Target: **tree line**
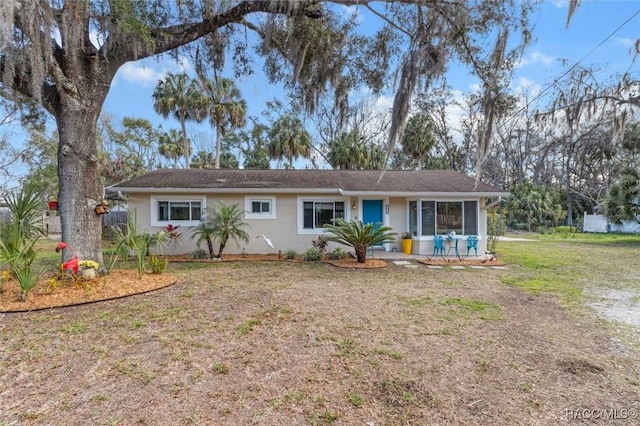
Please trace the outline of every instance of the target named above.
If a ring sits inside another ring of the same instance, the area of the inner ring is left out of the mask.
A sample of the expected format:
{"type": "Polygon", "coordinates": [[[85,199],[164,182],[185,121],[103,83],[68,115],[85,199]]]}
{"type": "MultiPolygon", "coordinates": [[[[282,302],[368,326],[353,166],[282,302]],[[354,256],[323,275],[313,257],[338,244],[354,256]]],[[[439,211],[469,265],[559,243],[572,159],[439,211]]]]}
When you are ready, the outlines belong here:
{"type": "MultiPolygon", "coordinates": [[[[95,0],[82,2],[6,0],[0,7],[0,96],[10,101],[45,111],[55,120],[57,144],[54,149],[63,240],[74,246],[81,257],[101,262],[101,226],[93,207],[103,201],[105,171],[113,172],[109,148],[133,156],[147,148],[160,158],[170,157],[173,165],[211,164],[222,167],[226,144],[245,147],[249,158],[263,165],[266,158],[291,166],[297,157],[308,157],[312,168],[325,161],[334,168],[441,167],[474,172],[477,180],[489,169],[489,179],[505,186],[512,180],[513,161],[520,161],[514,170],[528,180],[527,148],[518,145],[538,141],[520,120],[512,120],[514,102],[508,91],[514,66],[533,37],[528,15],[537,7],[535,1],[424,1],[384,0],[380,2],[271,0],[239,2],[187,0],[176,2],[164,1],[95,0]],[[184,54],[194,64],[195,80],[176,74],[157,88],[154,104],[159,114],[181,114],[182,94],[196,87],[203,102],[188,115],[178,116],[182,128],[163,137],[164,147],[124,146],[123,142],[142,138],[149,129],[135,117],[112,133],[113,140],[103,140],[100,117],[105,98],[119,68],[127,62],[164,55],[177,60],[184,54]],[[251,56],[255,53],[264,59],[263,75],[271,82],[282,83],[292,98],[291,108],[266,126],[256,123],[247,130],[232,133],[230,129],[252,119],[243,118],[243,105],[229,81],[218,78],[230,57],[235,77],[255,72],[251,56]],[[467,116],[458,131],[448,123],[446,69],[452,63],[466,68],[479,82],[479,91],[469,96],[467,116]],[[215,149],[196,150],[194,159],[183,122],[207,119],[216,132],[215,149]],[[353,103],[353,94],[366,89],[374,98],[387,91],[394,93],[390,114],[384,120],[365,118],[366,106],[353,103]],[[361,32],[358,10],[379,18],[379,25],[361,32]],[[314,121],[316,142],[306,142],[304,117],[314,121]],[[512,132],[505,131],[516,122],[526,138],[511,142],[512,132]],[[508,149],[491,152],[496,133],[508,149]],[[492,161],[504,162],[494,179],[492,161]],[[412,140],[398,149],[406,133],[412,140]],[[342,6],[354,6],[356,13],[345,12],[342,6]],[[433,138],[425,136],[425,129],[432,129],[433,138]]],[[[554,166],[546,165],[543,143],[536,147],[539,176],[562,172],[550,181],[565,188],[567,215],[571,218],[576,193],[585,185],[574,178],[583,154],[584,129],[593,108],[574,109],[569,90],[552,110],[565,113],[568,133],[557,136],[554,123],[559,114],[548,113],[545,139],[566,140],[547,149],[554,166]]],[[[618,136],[620,124],[611,131],[618,136]]],[[[607,180],[597,175],[593,181],[607,180]]]]}

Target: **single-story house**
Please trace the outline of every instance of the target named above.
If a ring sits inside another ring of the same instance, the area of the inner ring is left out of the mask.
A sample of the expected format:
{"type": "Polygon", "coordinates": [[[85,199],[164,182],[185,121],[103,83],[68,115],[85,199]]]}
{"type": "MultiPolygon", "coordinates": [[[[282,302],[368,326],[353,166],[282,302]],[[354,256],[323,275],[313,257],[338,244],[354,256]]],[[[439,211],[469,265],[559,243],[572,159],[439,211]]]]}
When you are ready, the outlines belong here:
{"type": "Polygon", "coordinates": [[[487,213],[488,205],[509,193],[490,185],[479,183],[476,187],[474,179],[456,171],[431,170],[427,171],[399,171],[273,170],[249,170],[161,169],[113,186],[107,189],[126,195],[129,210],[135,210],[138,228],[152,233],[169,224],[181,225],[183,239],[176,252],[189,253],[197,248],[190,227],[197,225],[206,209],[220,202],[227,204],[238,204],[243,212],[243,219],[248,225],[245,229],[251,237],[247,244],[237,245],[232,239],[224,250],[229,253],[270,253],[291,250],[303,252],[312,246],[310,242],[325,232],[323,226],[335,218],[385,224],[398,233],[396,241],[379,248],[388,251],[400,251],[400,233],[410,232],[413,238],[412,250],[413,254],[428,255],[433,253],[433,235],[455,232],[458,238],[476,234],[479,238],[478,254],[486,251],[487,213]],[[262,233],[272,241],[274,248],[268,247],[260,237],[262,233]]]}

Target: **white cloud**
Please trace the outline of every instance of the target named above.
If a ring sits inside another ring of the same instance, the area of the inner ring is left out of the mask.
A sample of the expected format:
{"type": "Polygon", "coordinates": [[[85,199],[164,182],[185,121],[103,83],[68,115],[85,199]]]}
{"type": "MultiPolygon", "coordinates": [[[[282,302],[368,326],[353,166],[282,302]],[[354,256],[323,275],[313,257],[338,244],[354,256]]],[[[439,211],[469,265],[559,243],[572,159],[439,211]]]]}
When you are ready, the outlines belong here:
{"type": "Polygon", "coordinates": [[[364,16],[361,11],[361,8],[357,5],[345,6],[347,5],[337,5],[337,12],[345,19],[349,19],[353,16],[355,16],[357,24],[360,25],[364,22],[364,16]]]}
{"type": "Polygon", "coordinates": [[[387,96],[378,96],[375,101],[375,108],[382,112],[388,112],[393,106],[393,97],[387,96]]]}
{"type": "Polygon", "coordinates": [[[516,82],[514,89],[517,93],[527,93],[531,95],[536,96],[542,91],[542,87],[536,83],[532,80],[526,77],[519,77],[516,82]]]}
{"type": "Polygon", "coordinates": [[[122,77],[126,82],[130,83],[139,84],[144,86],[153,85],[166,74],[165,70],[160,71],[139,62],[127,62],[118,70],[118,77],[122,77]]]}
{"type": "Polygon", "coordinates": [[[555,58],[538,51],[535,51],[527,55],[523,58],[521,60],[517,65],[516,63],[516,68],[521,68],[527,66],[538,64],[542,64],[546,66],[550,66],[554,62],[555,58]]]}
{"type": "Polygon", "coordinates": [[[166,76],[169,72],[180,73],[185,72],[190,75],[193,70],[193,66],[187,57],[180,57],[177,62],[173,61],[164,61],[159,63],[151,59],[127,62],[120,68],[116,77],[116,84],[121,77],[125,82],[144,86],[155,86],[157,82],[166,76]]]}
{"type": "Polygon", "coordinates": [[[628,38],[618,37],[617,36],[616,40],[618,43],[625,47],[631,48],[632,47],[635,45],[636,40],[628,38]]]}

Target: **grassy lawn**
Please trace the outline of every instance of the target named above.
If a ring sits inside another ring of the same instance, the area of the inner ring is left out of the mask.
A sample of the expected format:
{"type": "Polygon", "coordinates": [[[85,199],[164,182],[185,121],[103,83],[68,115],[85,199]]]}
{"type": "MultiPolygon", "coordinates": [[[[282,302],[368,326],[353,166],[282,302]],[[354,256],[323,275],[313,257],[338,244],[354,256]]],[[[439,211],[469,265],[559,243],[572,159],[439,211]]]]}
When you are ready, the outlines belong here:
{"type": "MultiPolygon", "coordinates": [[[[639,354],[636,334],[598,318],[585,304],[594,297],[591,288],[638,289],[640,237],[572,235],[534,235],[532,242],[501,242],[498,250],[508,269],[431,270],[422,265],[412,269],[394,265],[375,270],[344,270],[324,264],[280,262],[225,262],[213,264],[170,264],[169,272],[180,277],[178,284],[152,293],[77,307],[0,316],[0,424],[138,424],[285,425],[562,424],[590,410],[630,410],[640,399],[639,354]]],[[[55,265],[55,252],[42,261],[55,265]]]]}

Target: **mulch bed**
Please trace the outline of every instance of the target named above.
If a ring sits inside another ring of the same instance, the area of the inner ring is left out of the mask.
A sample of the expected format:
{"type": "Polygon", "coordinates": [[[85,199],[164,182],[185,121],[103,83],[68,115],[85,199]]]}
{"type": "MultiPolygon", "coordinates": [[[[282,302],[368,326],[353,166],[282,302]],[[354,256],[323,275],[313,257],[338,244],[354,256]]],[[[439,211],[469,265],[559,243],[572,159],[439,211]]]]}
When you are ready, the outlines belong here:
{"type": "MultiPolygon", "coordinates": [[[[206,263],[225,262],[248,261],[271,261],[294,262],[309,262],[304,260],[300,254],[293,259],[285,259],[283,254],[225,254],[220,258],[192,259],[189,254],[183,255],[179,255],[167,256],[170,262],[187,262],[206,263]]],[[[333,260],[326,257],[319,262],[327,263],[340,268],[361,269],[373,269],[386,267],[388,263],[380,259],[367,259],[365,263],[358,263],[354,257],[350,257],[340,260],[333,260]]]]}
{"type": "Polygon", "coordinates": [[[3,290],[0,294],[0,312],[22,312],[76,305],[119,298],[151,291],[166,287],[177,282],[177,277],[167,274],[156,274],[146,273],[140,278],[135,270],[114,270],[107,276],[87,281],[79,280],[75,283],[59,283],[52,287],[48,278],[42,279],[31,291],[24,302],[20,300],[21,292],[18,282],[14,279],[4,283],[3,290]]]}

